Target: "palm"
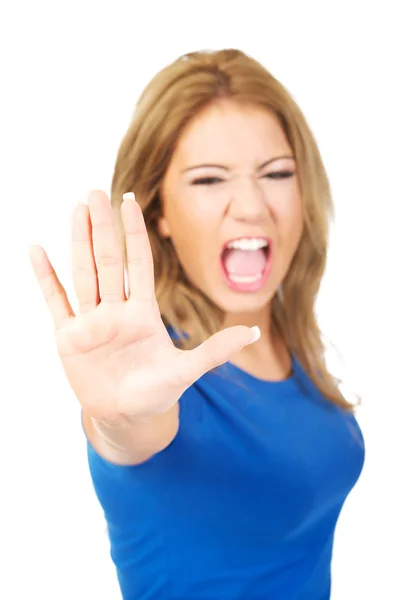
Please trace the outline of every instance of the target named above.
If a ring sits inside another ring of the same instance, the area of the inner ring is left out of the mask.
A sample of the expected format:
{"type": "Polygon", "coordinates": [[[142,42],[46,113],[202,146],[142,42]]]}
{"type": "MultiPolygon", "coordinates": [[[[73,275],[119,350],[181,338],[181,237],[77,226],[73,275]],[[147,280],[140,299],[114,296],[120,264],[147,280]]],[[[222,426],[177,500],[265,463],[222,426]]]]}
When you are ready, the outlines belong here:
{"type": "Polygon", "coordinates": [[[152,314],[148,315],[142,306],[136,307],[126,302],[121,305],[100,304],[94,311],[86,315],[78,316],[56,334],[58,351],[65,371],[76,395],[92,414],[98,413],[103,419],[114,420],[121,414],[129,416],[131,410],[133,390],[136,399],[140,399],[140,406],[137,400],[134,405],[134,412],[138,415],[145,415],[147,410],[161,412],[173,404],[176,399],[178,378],[173,376],[174,370],[173,365],[177,363],[180,352],[173,344],[159,316],[152,314]],[[168,396],[159,393],[160,385],[169,392],[168,396]],[[150,400],[155,397],[161,401],[157,404],[150,400]],[[84,374],[91,373],[90,379],[84,374]]]}

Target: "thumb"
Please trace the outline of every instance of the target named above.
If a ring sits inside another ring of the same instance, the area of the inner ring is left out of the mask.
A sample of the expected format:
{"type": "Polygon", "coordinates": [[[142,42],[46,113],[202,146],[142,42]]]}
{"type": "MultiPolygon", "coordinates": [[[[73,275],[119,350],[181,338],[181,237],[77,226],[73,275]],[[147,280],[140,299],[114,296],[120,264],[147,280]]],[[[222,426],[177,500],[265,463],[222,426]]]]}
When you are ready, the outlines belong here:
{"type": "Polygon", "coordinates": [[[233,326],[216,333],[193,350],[186,351],[181,354],[181,365],[180,365],[182,380],[187,381],[189,386],[207,372],[226,362],[246,346],[257,341],[260,337],[260,329],[256,326],[251,328],[239,325],[241,326],[233,326]]]}

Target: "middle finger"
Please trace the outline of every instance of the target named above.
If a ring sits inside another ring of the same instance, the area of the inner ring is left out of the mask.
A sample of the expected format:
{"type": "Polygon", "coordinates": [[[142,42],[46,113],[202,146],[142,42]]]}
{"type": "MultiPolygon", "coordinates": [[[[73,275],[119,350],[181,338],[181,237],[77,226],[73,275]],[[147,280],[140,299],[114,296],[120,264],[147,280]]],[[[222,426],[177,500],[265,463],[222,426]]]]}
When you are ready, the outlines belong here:
{"type": "Polygon", "coordinates": [[[126,300],[124,282],[124,262],[122,249],[118,239],[113,212],[110,200],[104,192],[95,190],[91,192],[88,198],[88,202],[92,227],[93,244],[98,273],[101,302],[115,302],[126,300]]]}

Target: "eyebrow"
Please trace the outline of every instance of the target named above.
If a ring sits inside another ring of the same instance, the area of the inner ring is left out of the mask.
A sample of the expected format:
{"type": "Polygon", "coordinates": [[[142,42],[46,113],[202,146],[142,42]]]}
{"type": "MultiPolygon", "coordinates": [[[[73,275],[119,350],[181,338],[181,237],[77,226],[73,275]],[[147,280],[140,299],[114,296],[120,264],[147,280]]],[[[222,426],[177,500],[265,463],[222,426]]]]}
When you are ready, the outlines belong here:
{"type": "MultiPolygon", "coordinates": [[[[214,167],[219,168],[225,170],[229,170],[227,166],[216,164],[199,164],[182,170],[182,173],[184,173],[194,169],[196,169],[204,167],[209,167],[207,168],[214,167]]],[[[278,160],[285,159],[293,159],[294,161],[294,156],[290,155],[284,155],[276,157],[275,157],[266,161],[260,165],[256,170],[260,170],[264,168],[271,163],[278,160]]]]}

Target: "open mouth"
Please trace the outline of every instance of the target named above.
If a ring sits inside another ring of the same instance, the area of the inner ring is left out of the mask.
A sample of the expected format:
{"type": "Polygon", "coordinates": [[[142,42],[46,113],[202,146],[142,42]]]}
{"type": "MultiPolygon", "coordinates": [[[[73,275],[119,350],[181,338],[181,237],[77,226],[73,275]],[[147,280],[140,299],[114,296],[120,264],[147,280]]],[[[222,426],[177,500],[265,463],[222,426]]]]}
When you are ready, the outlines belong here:
{"type": "Polygon", "coordinates": [[[270,239],[262,237],[255,238],[240,238],[227,243],[224,247],[221,253],[221,264],[226,281],[230,287],[238,291],[255,291],[264,285],[270,271],[272,255],[272,243],[270,239]]]}

